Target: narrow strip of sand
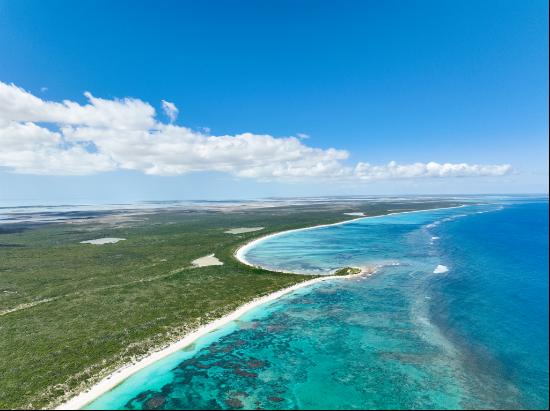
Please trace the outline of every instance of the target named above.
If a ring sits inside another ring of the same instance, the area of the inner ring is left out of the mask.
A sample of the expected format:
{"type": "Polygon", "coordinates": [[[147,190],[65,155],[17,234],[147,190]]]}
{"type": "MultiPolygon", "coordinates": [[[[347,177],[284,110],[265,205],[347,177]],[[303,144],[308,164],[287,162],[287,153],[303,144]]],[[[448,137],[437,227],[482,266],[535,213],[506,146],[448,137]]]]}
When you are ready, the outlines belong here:
{"type": "MultiPolygon", "coordinates": [[[[207,324],[188,334],[181,339],[160,350],[149,355],[134,364],[129,364],[115,371],[87,390],[55,408],[61,410],[73,410],[82,408],[113,388],[135,373],[161,359],[190,345],[203,336],[237,319],[251,310],[299,289],[329,280],[353,278],[372,274],[376,271],[376,267],[363,269],[360,273],[342,276],[336,275],[329,275],[322,277],[313,278],[261,297],[256,298],[250,302],[243,305],[227,315],[207,324]]],[[[367,218],[381,217],[393,214],[403,214],[397,212],[377,216],[361,217],[340,222],[284,231],[264,236],[245,244],[235,252],[235,256],[240,262],[253,267],[243,256],[254,245],[269,238],[290,232],[308,230],[322,227],[340,225],[367,218]]],[[[402,213],[407,213],[433,211],[442,208],[407,211],[402,213]]],[[[457,208],[461,206],[444,208],[457,208]]]]}

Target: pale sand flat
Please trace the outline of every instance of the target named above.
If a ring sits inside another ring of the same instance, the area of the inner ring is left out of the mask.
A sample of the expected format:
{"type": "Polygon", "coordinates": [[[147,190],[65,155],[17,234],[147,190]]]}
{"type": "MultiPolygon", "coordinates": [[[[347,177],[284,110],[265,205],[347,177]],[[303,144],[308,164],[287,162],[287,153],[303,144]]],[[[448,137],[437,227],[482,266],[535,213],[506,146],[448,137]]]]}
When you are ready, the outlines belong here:
{"type": "Polygon", "coordinates": [[[343,213],[344,215],[355,216],[364,216],[366,215],[362,212],[349,212],[347,213],[343,213]]]}
{"type": "Polygon", "coordinates": [[[224,263],[217,258],[216,258],[214,254],[210,254],[210,255],[205,256],[192,261],[193,266],[197,267],[201,267],[217,265],[223,265],[224,263]]]}
{"type": "Polygon", "coordinates": [[[108,238],[102,238],[91,240],[82,241],[79,243],[88,244],[102,245],[105,244],[112,244],[116,243],[120,241],[127,240],[124,238],[112,238],[106,237],[108,238]]]}
{"type": "Polygon", "coordinates": [[[232,234],[239,234],[257,231],[264,229],[264,227],[243,227],[241,228],[236,228],[225,231],[225,233],[232,234]]]}

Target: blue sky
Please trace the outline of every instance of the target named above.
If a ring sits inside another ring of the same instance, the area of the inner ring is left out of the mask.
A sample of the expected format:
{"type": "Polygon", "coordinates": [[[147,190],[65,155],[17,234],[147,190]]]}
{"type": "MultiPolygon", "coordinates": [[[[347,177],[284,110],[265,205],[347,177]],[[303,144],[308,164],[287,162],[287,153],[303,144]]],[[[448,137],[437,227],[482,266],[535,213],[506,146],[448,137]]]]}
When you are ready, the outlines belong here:
{"type": "MultiPolygon", "coordinates": [[[[163,134],[170,120],[162,110],[161,100],[173,103],[180,111],[173,125],[192,130],[181,139],[203,139],[198,153],[225,150],[209,144],[209,137],[251,135],[240,149],[254,156],[259,152],[279,162],[269,169],[260,164],[238,165],[238,160],[187,158],[188,145],[145,163],[143,153],[157,149],[153,140],[144,152],[124,154],[119,146],[136,147],[136,142],[125,135],[117,148],[92,136],[86,150],[87,168],[52,166],[68,159],[45,149],[51,159],[15,159],[23,150],[20,145],[7,146],[15,139],[13,128],[0,132],[0,194],[3,199],[62,201],[123,201],[157,199],[240,198],[289,195],[548,192],[548,6],[546,1],[276,1],[45,2],[39,1],[0,1],[0,83],[19,88],[21,101],[30,95],[47,102],[70,100],[80,105],[93,104],[83,94],[86,90],[105,101],[130,96],[154,107],[157,125],[146,128],[163,134]],[[480,167],[510,165],[512,169],[459,169],[450,172],[387,168],[390,161],[405,167],[418,163],[463,164],[480,167]],[[296,150],[279,158],[265,149],[296,150]],[[380,169],[358,172],[357,163],[367,163],[380,169]],[[280,149],[278,140],[291,136],[298,137],[280,149]],[[326,152],[331,148],[346,151],[346,158],[326,152]],[[90,165],[102,161],[101,168],[90,165]]],[[[74,123],[64,118],[39,117],[28,106],[25,113],[7,108],[3,119],[23,125],[29,122],[55,133],[68,124],[75,128],[99,127],[88,119],[74,123]]],[[[83,148],[83,137],[60,135],[63,142],[83,148]]],[[[5,106],[14,99],[15,89],[6,88],[5,106]]],[[[32,151],[38,153],[45,145],[34,139],[32,151]]],[[[181,137],[170,134],[168,147],[181,137]]]]}

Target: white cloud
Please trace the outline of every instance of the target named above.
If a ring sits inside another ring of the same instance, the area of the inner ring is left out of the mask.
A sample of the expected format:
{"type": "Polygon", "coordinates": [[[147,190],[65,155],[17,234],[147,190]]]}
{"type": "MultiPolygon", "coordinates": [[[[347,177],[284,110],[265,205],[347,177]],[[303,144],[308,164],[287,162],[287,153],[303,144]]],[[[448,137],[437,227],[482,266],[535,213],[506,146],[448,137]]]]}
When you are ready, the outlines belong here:
{"type": "Polygon", "coordinates": [[[356,165],[354,175],[362,180],[407,179],[405,178],[464,177],[487,176],[501,176],[507,174],[513,169],[509,164],[500,165],[469,165],[465,163],[454,164],[450,163],[441,164],[436,162],[422,163],[417,163],[405,165],[400,165],[392,161],[386,165],[376,166],[361,162],[356,165]]]}
{"type": "Polygon", "coordinates": [[[162,106],[162,108],[167,117],[169,118],[171,123],[173,123],[176,119],[178,115],[179,111],[175,104],[164,100],[161,100],[162,106]]]}
{"type": "MultiPolygon", "coordinates": [[[[71,101],[55,102],[43,100],[14,85],[0,82],[0,166],[19,173],[44,174],[89,174],[119,169],[134,170],[157,175],[175,175],[199,171],[220,171],[240,177],[261,180],[301,180],[312,178],[319,180],[360,181],[453,177],[498,176],[510,173],[510,165],[483,165],[424,163],[401,165],[392,162],[386,165],[376,166],[361,162],[353,166],[346,164],[349,152],[333,148],[320,149],[303,144],[304,136],[292,137],[277,137],[249,133],[215,136],[181,126],[159,122],[151,105],[138,99],[129,98],[108,100],[94,97],[91,93],[84,93],[87,101],[84,105],[71,101]]],[[[163,110],[173,123],[179,111],[173,103],[162,101],[163,110]]]]}
{"type": "Polygon", "coordinates": [[[65,142],[62,135],[58,132],[54,132],[30,122],[24,123],[11,122],[6,124],[0,124],[0,166],[8,167],[20,173],[35,174],[49,174],[82,175],[111,170],[115,168],[115,163],[106,154],[89,152],[84,144],[72,145],[65,142]]]}
{"type": "Polygon", "coordinates": [[[88,99],[88,104],[82,105],[72,101],[66,100],[60,103],[43,100],[14,85],[0,82],[0,119],[22,122],[43,122],[59,124],[69,124],[102,127],[113,129],[146,129],[155,126],[155,111],[152,106],[137,99],[130,98],[109,100],[94,97],[91,93],[85,91],[84,96],[88,99]]]}

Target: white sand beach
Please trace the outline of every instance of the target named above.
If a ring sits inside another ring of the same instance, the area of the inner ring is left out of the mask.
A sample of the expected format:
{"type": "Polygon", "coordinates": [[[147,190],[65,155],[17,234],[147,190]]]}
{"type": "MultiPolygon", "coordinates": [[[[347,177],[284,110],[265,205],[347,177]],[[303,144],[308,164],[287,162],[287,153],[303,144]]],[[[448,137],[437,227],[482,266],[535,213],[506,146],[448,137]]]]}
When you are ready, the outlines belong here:
{"type": "MultiPolygon", "coordinates": [[[[423,212],[432,211],[442,209],[451,209],[464,207],[464,205],[458,205],[460,206],[443,207],[439,208],[415,210],[399,212],[393,212],[385,214],[373,216],[364,216],[346,220],[334,223],[317,225],[313,226],[289,230],[265,235],[249,242],[238,249],[236,251],[234,255],[236,259],[245,264],[253,267],[257,267],[245,258],[245,254],[253,247],[259,243],[268,239],[293,232],[303,231],[326,227],[348,224],[361,220],[400,214],[405,214],[423,212]]],[[[276,270],[270,269],[270,271],[281,272],[276,270]]]]}
{"type": "Polygon", "coordinates": [[[135,373],[161,359],[190,345],[203,336],[237,319],[251,310],[262,305],[275,300],[285,295],[302,288],[328,280],[352,278],[364,275],[372,275],[374,269],[368,269],[357,274],[353,274],[345,276],[330,276],[320,277],[305,281],[272,293],[262,297],[257,298],[241,306],[231,313],[205,325],[165,348],[149,355],[137,362],[123,367],[110,374],[88,390],[79,394],[56,408],[58,410],[73,410],[82,408],[100,396],[113,388],[135,373]]]}

